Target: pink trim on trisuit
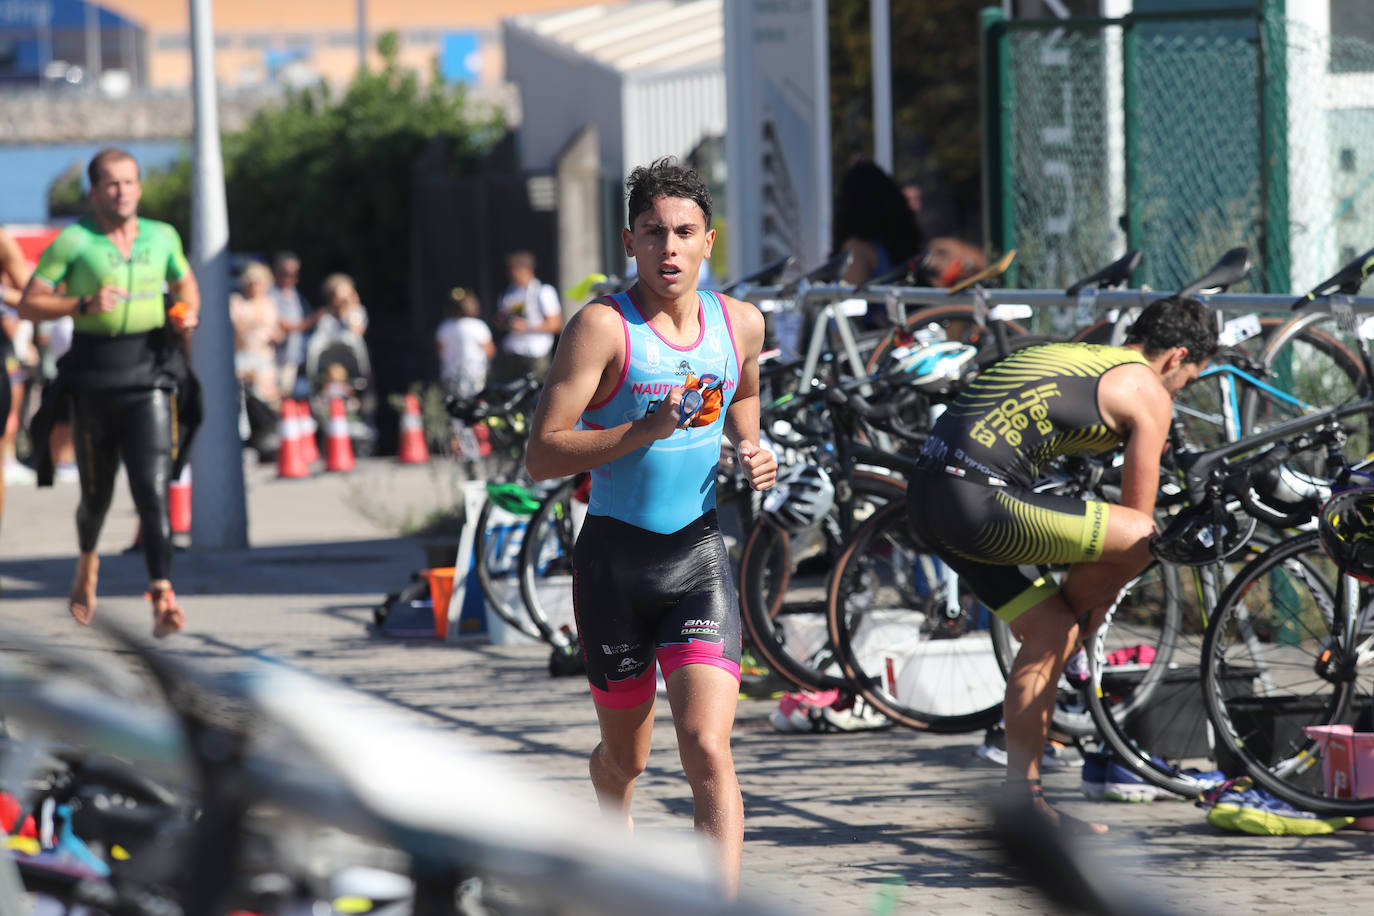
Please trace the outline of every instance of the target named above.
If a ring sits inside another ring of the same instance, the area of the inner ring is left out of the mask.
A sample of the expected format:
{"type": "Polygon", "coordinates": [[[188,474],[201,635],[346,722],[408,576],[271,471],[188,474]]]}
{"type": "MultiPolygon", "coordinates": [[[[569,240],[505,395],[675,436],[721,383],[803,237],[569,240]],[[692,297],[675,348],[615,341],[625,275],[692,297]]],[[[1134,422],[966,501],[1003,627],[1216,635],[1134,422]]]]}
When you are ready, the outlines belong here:
{"type": "Polygon", "coordinates": [[[667,340],[645,317],[642,309],[636,299],[632,288],[625,293],[628,299],[646,325],[665,345],[678,352],[686,352],[696,349],[701,343],[704,338],[704,328],[705,322],[704,311],[701,301],[701,293],[698,291],[699,327],[699,335],[694,343],[684,346],[679,346],[667,340]]]}

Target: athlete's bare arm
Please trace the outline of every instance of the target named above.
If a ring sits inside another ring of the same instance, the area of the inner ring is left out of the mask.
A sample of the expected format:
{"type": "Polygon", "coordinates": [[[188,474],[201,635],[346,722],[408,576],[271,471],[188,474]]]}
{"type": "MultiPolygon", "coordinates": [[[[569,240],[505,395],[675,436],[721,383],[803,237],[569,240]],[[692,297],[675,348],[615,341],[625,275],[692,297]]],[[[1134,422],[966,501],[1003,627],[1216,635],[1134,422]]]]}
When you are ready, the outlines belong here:
{"type": "Polygon", "coordinates": [[[16,306],[20,301],[22,293],[29,280],[30,272],[25,258],[17,242],[4,231],[0,229],[0,289],[4,289],[0,305],[16,306]]]}
{"type": "Polygon", "coordinates": [[[740,349],[740,363],[739,382],[726,415],[724,427],[725,435],[735,447],[755,489],[764,489],[772,485],[776,477],[776,461],[771,452],[758,448],[760,419],[758,358],[764,337],[764,319],[755,306],[724,296],[719,296],[726,309],[740,349]]]}
{"type": "Polygon", "coordinates": [[[666,438],[676,429],[683,389],[675,386],[654,414],[604,430],[574,428],[587,406],[607,398],[619,383],[624,361],[624,332],[618,312],[601,302],[593,302],[579,311],[569,322],[557,349],[535,416],[527,449],[527,470],[535,480],[567,476],[595,468],[659,439],[666,438]]]}
{"type": "Polygon", "coordinates": [[[1172,399],[1152,368],[1138,364],[1129,364],[1108,372],[1101,380],[1098,393],[1099,407],[1108,425],[1126,438],[1125,447],[1121,504],[1152,517],[1159,485],[1160,460],[1167,438],[1172,411],[1172,399]]]}

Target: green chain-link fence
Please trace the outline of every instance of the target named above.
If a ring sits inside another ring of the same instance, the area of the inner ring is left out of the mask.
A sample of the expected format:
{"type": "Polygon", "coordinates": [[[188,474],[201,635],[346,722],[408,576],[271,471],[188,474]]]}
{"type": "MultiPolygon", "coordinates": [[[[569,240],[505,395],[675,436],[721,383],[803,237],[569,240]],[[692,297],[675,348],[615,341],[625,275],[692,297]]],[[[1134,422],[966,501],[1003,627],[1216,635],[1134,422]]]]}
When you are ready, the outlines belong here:
{"type": "Polygon", "coordinates": [[[1006,21],[997,10],[984,11],[988,235],[994,250],[1019,249],[1014,282],[1022,287],[1061,288],[1133,246],[1146,254],[1135,281],[1161,289],[1176,288],[1207,269],[1227,248],[1248,244],[1257,265],[1243,289],[1282,292],[1304,289],[1374,243],[1374,44],[1325,31],[1285,14],[1281,0],[1259,0],[1258,9],[1134,15],[1114,20],[1006,21]]]}

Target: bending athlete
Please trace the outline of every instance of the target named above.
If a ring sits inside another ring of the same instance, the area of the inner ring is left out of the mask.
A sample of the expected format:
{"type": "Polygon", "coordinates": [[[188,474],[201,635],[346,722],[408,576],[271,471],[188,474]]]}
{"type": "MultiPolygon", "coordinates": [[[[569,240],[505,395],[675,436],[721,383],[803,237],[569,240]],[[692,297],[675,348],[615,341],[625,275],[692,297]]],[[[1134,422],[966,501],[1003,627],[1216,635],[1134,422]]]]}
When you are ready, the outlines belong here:
{"type": "Polygon", "coordinates": [[[774,456],[759,446],[758,359],[765,327],[754,306],[697,289],[698,273],[715,240],[709,191],[697,174],[666,159],[632,171],[628,183],[628,227],[622,234],[626,255],[636,260],[639,280],[629,291],[593,301],[573,317],[562,336],[534,421],[526,463],[533,478],[543,479],[593,471],[588,515],[574,550],[574,609],[602,738],[590,757],[590,776],[601,806],[632,823],[629,812],[635,780],[647,765],[655,702],[655,661],[663,669],[682,765],[693,794],[695,827],[715,841],[727,895],[737,892],[743,836],[743,804],[729,749],[739,688],[741,636],[738,600],[715,509],[715,485],[722,435],[729,438],[755,489],[770,487],[777,473],[774,456]]]}
{"type": "Polygon", "coordinates": [[[1215,317],[1198,301],[1173,297],[1151,303],[1134,324],[1123,347],[1055,343],[1018,351],[987,370],[960,395],[935,425],[907,494],[913,526],[985,604],[1009,625],[1022,644],[1008,676],[1004,708],[1007,739],[1007,784],[1012,793],[1028,794],[1033,804],[1057,823],[1101,834],[1107,827],[1075,821],[1047,807],[1040,784],[1040,759],[1050,726],[1060,674],[1076,644],[1097,630],[1121,589],[1149,564],[1161,455],[1167,440],[1174,396],[1199,373],[1218,348],[1215,317]],[[1049,462],[1060,455],[1101,453],[1125,443],[1121,505],[1038,494],[1029,489],[1049,462]],[[1052,579],[1041,564],[1073,564],[1061,583],[1052,579]]]}
{"type": "Polygon", "coordinates": [[[44,252],[20,302],[20,314],[37,321],[73,315],[74,334],[71,349],[58,363],[57,389],[68,395],[82,494],[76,517],[80,553],[69,599],[69,612],[80,625],[89,624],[95,611],[99,564],[96,544],[112,499],[116,475],[122,458],[139,517],[156,637],[164,637],[183,629],[186,615],[177,603],[170,576],[173,552],[168,507],[170,476],[177,447],[173,418],[177,388],[172,365],[196,325],[200,302],[199,291],[174,227],[136,216],[142,189],[138,164],[128,152],[110,147],[97,153],[88,166],[93,215],[66,228],[44,252]],[[163,291],[188,307],[170,321],[163,291]],[[169,323],[181,339],[171,339],[169,323]]]}

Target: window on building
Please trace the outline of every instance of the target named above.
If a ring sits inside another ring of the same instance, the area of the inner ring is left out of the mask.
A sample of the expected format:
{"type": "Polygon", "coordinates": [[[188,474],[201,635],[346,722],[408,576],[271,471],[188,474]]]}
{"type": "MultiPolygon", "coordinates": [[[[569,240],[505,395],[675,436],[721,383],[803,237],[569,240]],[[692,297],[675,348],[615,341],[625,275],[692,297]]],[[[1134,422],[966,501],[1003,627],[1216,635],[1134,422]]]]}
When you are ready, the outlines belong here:
{"type": "Polygon", "coordinates": [[[1347,197],[1342,199],[1340,210],[1340,219],[1347,222],[1354,221],[1357,217],[1355,202],[1353,198],[1347,197]]]}
{"type": "Polygon", "coordinates": [[[1342,148],[1340,151],[1340,170],[1347,172],[1351,172],[1355,171],[1356,165],[1355,149],[1351,148],[1342,148]]]}
{"type": "Polygon", "coordinates": [[[1342,246],[1340,249],[1340,261],[1342,264],[1346,264],[1354,260],[1356,256],[1356,251],[1354,247],[1348,246],[1342,246]]]}

